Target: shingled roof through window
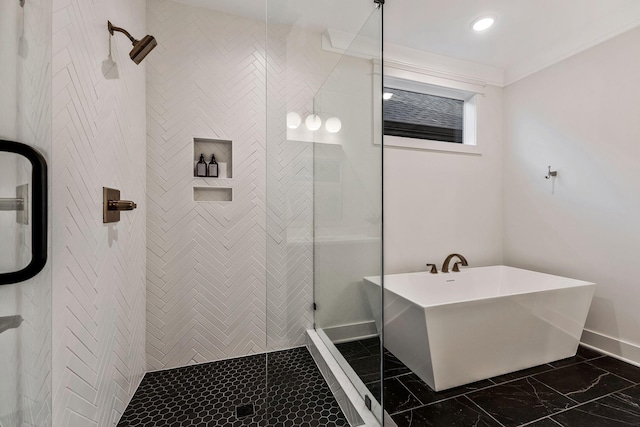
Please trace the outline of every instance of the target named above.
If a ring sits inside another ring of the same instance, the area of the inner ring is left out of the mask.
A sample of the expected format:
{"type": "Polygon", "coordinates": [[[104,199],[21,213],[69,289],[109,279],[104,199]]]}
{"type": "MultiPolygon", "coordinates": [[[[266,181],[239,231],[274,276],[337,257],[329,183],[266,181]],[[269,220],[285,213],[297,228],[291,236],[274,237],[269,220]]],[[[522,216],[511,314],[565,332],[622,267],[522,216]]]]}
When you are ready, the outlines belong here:
{"type": "Polygon", "coordinates": [[[464,101],[391,88],[385,88],[383,92],[394,93],[391,99],[384,101],[384,121],[403,123],[449,129],[463,130],[463,115],[464,101]]]}

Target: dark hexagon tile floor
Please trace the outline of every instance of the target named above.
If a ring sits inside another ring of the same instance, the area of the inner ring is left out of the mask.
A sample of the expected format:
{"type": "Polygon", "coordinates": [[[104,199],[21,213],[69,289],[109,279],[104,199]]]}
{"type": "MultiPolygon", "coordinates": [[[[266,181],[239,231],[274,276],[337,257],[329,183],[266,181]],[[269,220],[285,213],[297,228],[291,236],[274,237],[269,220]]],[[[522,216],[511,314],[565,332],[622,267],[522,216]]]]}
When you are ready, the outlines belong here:
{"type": "Polygon", "coordinates": [[[336,427],[349,425],[307,349],[302,347],[293,349],[214,362],[169,370],[147,373],[117,427],[181,427],[192,426],[205,427],[276,426],[293,427],[303,426],[336,427]]]}

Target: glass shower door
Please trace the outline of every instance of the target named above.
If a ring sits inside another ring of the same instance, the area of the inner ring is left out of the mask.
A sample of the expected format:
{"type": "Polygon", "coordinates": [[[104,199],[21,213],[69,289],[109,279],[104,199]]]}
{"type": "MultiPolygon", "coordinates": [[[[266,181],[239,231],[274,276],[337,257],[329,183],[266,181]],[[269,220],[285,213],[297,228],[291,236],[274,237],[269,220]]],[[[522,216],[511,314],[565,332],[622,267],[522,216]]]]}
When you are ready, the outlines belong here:
{"type": "Polygon", "coordinates": [[[366,287],[363,277],[382,275],[382,131],[381,118],[382,8],[373,8],[371,14],[358,33],[353,35],[328,31],[326,37],[332,45],[343,50],[341,58],[314,98],[314,119],[319,127],[314,133],[313,169],[314,241],[314,282],[315,326],[318,333],[380,423],[383,418],[382,395],[382,338],[381,319],[382,309],[381,286],[366,287]]]}
{"type": "MultiPolygon", "coordinates": [[[[328,0],[321,2],[292,2],[288,0],[267,0],[266,97],[266,191],[267,349],[274,350],[301,346],[307,344],[307,331],[315,327],[337,359],[341,355],[328,335],[341,329],[347,333],[335,342],[368,339],[368,382],[372,392],[360,381],[362,395],[371,400],[371,410],[379,420],[382,414],[378,394],[381,375],[380,338],[361,284],[364,276],[381,275],[381,201],[381,122],[375,118],[381,104],[380,68],[382,12],[374,1],[362,0],[351,2],[328,0]]],[[[298,376],[295,365],[281,371],[268,371],[268,399],[278,405],[275,395],[281,378],[298,376]]],[[[348,403],[338,397],[343,412],[349,412],[348,403]]],[[[277,362],[278,354],[269,354],[267,360],[277,362]]],[[[316,393],[315,402],[322,400],[323,393],[316,393]]],[[[350,365],[342,359],[342,365],[346,372],[350,365]]],[[[353,381],[357,383],[357,375],[351,370],[353,381]]],[[[357,416],[349,420],[358,423],[357,416]]]]}
{"type": "Polygon", "coordinates": [[[51,29],[45,18],[51,14],[49,2],[29,2],[12,1],[0,3],[0,106],[0,427],[51,426],[51,263],[46,263],[48,250],[46,165],[42,156],[47,157],[51,147],[50,86],[51,29]]]}
{"type": "MultiPolygon", "coordinates": [[[[35,413],[40,410],[33,407],[37,400],[37,385],[32,382],[38,376],[41,340],[47,338],[39,336],[42,323],[46,321],[41,310],[43,296],[33,285],[18,283],[0,285],[0,426],[5,427],[39,425],[34,423],[35,413]]],[[[27,159],[17,154],[0,151],[0,277],[8,277],[10,282],[13,274],[28,269],[34,260],[32,242],[33,223],[34,219],[30,213],[33,199],[29,193],[31,185],[31,164],[27,159]]]]}

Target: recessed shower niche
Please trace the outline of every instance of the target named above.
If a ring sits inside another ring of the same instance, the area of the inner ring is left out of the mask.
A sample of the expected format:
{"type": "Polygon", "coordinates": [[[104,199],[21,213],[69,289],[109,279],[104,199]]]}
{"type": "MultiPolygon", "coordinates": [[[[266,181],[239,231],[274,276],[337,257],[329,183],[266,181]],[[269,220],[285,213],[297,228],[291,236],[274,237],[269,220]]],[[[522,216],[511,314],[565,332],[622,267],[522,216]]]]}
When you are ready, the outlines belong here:
{"type": "Polygon", "coordinates": [[[196,202],[229,202],[233,201],[233,189],[226,187],[193,187],[193,200],[196,202]]]}
{"type": "Polygon", "coordinates": [[[193,170],[193,176],[197,178],[216,179],[231,179],[233,176],[233,159],[232,140],[227,140],[200,138],[194,138],[193,148],[193,157],[194,161],[193,170]],[[209,171],[208,167],[212,160],[213,155],[217,163],[218,176],[204,176],[198,175],[198,164],[202,155],[207,165],[206,170],[209,171]]]}

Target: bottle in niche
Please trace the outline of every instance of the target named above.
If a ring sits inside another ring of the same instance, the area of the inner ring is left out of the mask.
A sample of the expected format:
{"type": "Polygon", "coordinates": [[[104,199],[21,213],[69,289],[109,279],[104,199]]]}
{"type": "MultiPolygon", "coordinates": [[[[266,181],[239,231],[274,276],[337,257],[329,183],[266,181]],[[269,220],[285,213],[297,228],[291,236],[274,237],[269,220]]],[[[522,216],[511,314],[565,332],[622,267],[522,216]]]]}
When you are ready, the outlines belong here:
{"type": "Polygon", "coordinates": [[[215,155],[212,155],[212,157],[211,161],[208,166],[208,176],[211,177],[216,177],[216,179],[219,175],[218,168],[218,164],[215,159],[215,155]]]}
{"type": "Polygon", "coordinates": [[[204,158],[204,154],[201,154],[199,162],[196,165],[196,176],[199,177],[206,177],[207,175],[207,164],[204,158]]]}

